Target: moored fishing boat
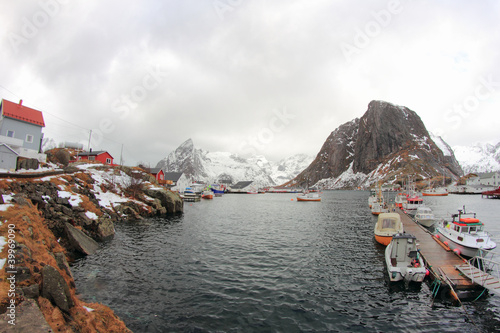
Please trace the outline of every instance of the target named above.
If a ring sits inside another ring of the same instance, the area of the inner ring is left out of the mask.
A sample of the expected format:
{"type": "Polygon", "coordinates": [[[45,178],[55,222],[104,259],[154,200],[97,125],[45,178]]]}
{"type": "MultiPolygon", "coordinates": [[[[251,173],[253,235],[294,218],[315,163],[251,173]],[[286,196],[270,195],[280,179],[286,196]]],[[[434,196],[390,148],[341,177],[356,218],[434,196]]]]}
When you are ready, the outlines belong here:
{"type": "Polygon", "coordinates": [[[403,209],[409,213],[410,214],[414,215],[418,207],[422,207],[424,203],[422,198],[420,197],[415,193],[412,195],[407,197],[406,202],[403,203],[403,209]]]}
{"type": "Polygon", "coordinates": [[[368,199],[368,204],[370,209],[371,209],[373,204],[377,199],[376,193],[375,189],[372,189],[370,195],[368,199]]]}
{"type": "Polygon", "coordinates": [[[492,240],[490,236],[484,229],[484,225],[480,220],[476,218],[476,213],[467,213],[464,206],[462,210],[459,210],[457,214],[452,214],[452,221],[444,221],[436,228],[438,232],[437,238],[439,238],[451,249],[458,254],[469,257],[473,257],[477,254],[479,250],[485,251],[489,251],[496,248],[496,243],[492,240]]]}
{"type": "Polygon", "coordinates": [[[374,215],[378,215],[382,213],[386,213],[389,212],[389,208],[387,206],[385,202],[377,202],[379,201],[373,203],[371,209],[371,213],[374,215]]]}
{"type": "Polygon", "coordinates": [[[392,238],[385,251],[385,260],[389,275],[390,281],[404,281],[421,283],[425,279],[426,273],[426,269],[417,249],[415,236],[409,234],[397,233],[392,238]]]}
{"type": "Polygon", "coordinates": [[[448,194],[447,190],[444,188],[427,188],[429,189],[425,189],[422,193],[422,196],[447,196],[448,194]]]}
{"type": "Polygon", "coordinates": [[[386,246],[391,242],[393,235],[403,232],[403,225],[401,221],[400,215],[397,213],[382,213],[378,215],[378,219],[374,229],[375,239],[379,243],[386,246]]]}
{"type": "Polygon", "coordinates": [[[401,193],[401,192],[397,194],[395,198],[395,206],[402,209],[403,208],[403,204],[406,203],[407,196],[403,193],[401,193]]]}
{"type": "Polygon", "coordinates": [[[205,190],[204,192],[203,190],[201,197],[204,199],[212,199],[214,198],[214,194],[213,192],[209,190],[205,190]]]}
{"type": "Polygon", "coordinates": [[[380,184],[379,183],[379,187],[376,193],[375,199],[372,203],[371,208],[371,213],[374,215],[380,215],[378,214],[389,212],[389,210],[385,201],[380,184]]]}
{"type": "Polygon", "coordinates": [[[297,201],[321,201],[321,197],[319,193],[320,192],[306,192],[299,196],[297,196],[297,201]]]}
{"type": "Polygon", "coordinates": [[[417,208],[414,218],[417,222],[426,227],[431,227],[436,222],[435,217],[432,211],[432,209],[426,206],[422,206],[417,208]]]}

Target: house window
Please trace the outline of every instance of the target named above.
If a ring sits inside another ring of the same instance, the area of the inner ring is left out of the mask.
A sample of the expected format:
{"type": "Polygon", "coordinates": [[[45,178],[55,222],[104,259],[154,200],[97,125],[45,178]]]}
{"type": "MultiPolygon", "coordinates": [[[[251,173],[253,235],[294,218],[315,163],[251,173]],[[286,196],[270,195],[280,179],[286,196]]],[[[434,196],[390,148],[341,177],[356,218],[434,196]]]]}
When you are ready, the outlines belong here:
{"type": "Polygon", "coordinates": [[[106,162],[107,164],[111,164],[111,159],[110,158],[106,158],[106,162]]]}
{"type": "Polygon", "coordinates": [[[27,134],[26,138],[26,142],[31,143],[33,143],[34,138],[33,135],[27,134]]]}
{"type": "Polygon", "coordinates": [[[89,158],[88,159],[92,161],[95,161],[95,156],[89,156],[89,158]]]}
{"type": "Polygon", "coordinates": [[[7,137],[9,137],[13,138],[15,133],[14,132],[13,130],[7,130],[7,137]]]}

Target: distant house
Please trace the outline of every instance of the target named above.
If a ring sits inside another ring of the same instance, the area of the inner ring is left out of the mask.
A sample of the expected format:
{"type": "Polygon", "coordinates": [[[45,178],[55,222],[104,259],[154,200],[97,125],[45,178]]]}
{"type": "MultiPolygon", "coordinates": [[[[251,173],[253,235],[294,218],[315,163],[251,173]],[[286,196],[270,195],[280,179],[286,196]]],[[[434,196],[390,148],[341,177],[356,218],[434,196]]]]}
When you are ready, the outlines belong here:
{"type": "Polygon", "coordinates": [[[42,112],[22,105],[22,100],[17,104],[4,99],[0,103],[0,143],[6,144],[21,156],[28,158],[35,158],[42,162],[46,162],[46,155],[41,153],[41,145],[43,137],[42,130],[45,124],[42,112]]]}
{"type": "Polygon", "coordinates": [[[157,181],[161,181],[160,182],[165,180],[165,175],[162,169],[160,168],[151,168],[150,171],[150,173],[154,176],[157,181]]]}
{"type": "Polygon", "coordinates": [[[183,192],[184,191],[186,187],[188,187],[190,183],[184,173],[180,172],[166,172],[164,176],[165,180],[167,183],[169,188],[173,191],[183,192]]]}
{"type": "Polygon", "coordinates": [[[104,164],[107,164],[112,165],[113,163],[113,157],[106,151],[91,151],[89,152],[81,152],[78,154],[77,161],[84,160],[94,161],[98,161],[104,164]]]}
{"type": "Polygon", "coordinates": [[[19,154],[10,147],[4,143],[0,143],[0,169],[4,169],[8,170],[15,169],[17,165],[17,158],[19,154]]]}
{"type": "Polygon", "coordinates": [[[477,173],[477,176],[473,176],[468,178],[466,183],[468,184],[466,185],[482,185],[493,186],[495,187],[500,186],[500,172],[490,172],[488,173],[477,173]]]}

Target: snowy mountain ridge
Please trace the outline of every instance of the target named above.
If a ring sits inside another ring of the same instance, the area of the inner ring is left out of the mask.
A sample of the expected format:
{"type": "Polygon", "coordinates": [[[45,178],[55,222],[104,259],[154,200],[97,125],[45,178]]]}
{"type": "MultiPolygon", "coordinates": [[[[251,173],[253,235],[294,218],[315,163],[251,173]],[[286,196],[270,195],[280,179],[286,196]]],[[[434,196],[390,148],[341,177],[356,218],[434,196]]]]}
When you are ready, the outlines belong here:
{"type": "Polygon", "coordinates": [[[166,157],[158,162],[156,167],[162,169],[167,172],[183,172],[189,180],[207,183],[220,183],[224,181],[228,181],[234,184],[239,181],[253,181],[254,187],[263,187],[280,185],[293,178],[310,164],[313,158],[304,154],[299,154],[282,160],[276,163],[268,160],[263,155],[256,155],[246,158],[240,156],[229,152],[211,152],[201,149],[195,148],[192,140],[188,139],[166,157]]]}
{"type": "Polygon", "coordinates": [[[470,146],[454,146],[453,149],[456,158],[462,167],[464,174],[500,171],[500,142],[495,145],[487,143],[476,143],[470,146]]]}

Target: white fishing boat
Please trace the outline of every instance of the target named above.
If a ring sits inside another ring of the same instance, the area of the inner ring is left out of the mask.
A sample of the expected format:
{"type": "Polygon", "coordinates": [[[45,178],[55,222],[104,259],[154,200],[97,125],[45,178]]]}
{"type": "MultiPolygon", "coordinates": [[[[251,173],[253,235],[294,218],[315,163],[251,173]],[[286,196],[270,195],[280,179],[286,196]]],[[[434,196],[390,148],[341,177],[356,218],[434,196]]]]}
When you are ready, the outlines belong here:
{"type": "Polygon", "coordinates": [[[374,229],[375,240],[379,243],[386,246],[391,242],[393,235],[399,233],[403,233],[403,225],[401,221],[400,215],[397,213],[382,213],[378,215],[378,219],[374,229]]]}
{"type": "Polygon", "coordinates": [[[371,209],[374,202],[376,202],[377,198],[375,189],[371,189],[371,191],[370,195],[368,199],[368,204],[370,209],[371,209]]]}
{"type": "Polygon", "coordinates": [[[425,189],[422,193],[422,196],[447,196],[448,194],[448,192],[446,188],[427,188],[429,189],[425,189]]]}
{"type": "Polygon", "coordinates": [[[414,218],[417,222],[426,227],[431,227],[436,221],[435,217],[432,211],[432,209],[426,206],[422,206],[417,208],[414,218]]]}
{"type": "Polygon", "coordinates": [[[406,199],[407,200],[402,203],[402,209],[406,211],[408,213],[412,215],[414,215],[417,208],[423,205],[423,198],[421,198],[418,194],[416,190],[415,184],[412,178],[409,175],[408,180],[406,186],[406,199]]]}
{"type": "Polygon", "coordinates": [[[204,199],[213,199],[214,197],[214,193],[210,190],[205,190],[204,192],[203,190],[201,197],[204,199]]]}
{"type": "Polygon", "coordinates": [[[321,197],[319,193],[320,192],[306,192],[299,196],[297,196],[297,201],[321,201],[321,197]]]}
{"type": "Polygon", "coordinates": [[[436,237],[441,239],[441,241],[456,253],[463,256],[472,257],[476,256],[479,250],[485,251],[489,251],[496,248],[496,243],[492,240],[490,236],[484,229],[484,225],[480,220],[476,218],[476,213],[467,213],[464,205],[463,209],[458,211],[458,214],[452,214],[452,221],[443,221],[440,225],[436,227],[438,234],[436,237]]]}
{"type": "Polygon", "coordinates": [[[425,279],[426,273],[426,269],[417,249],[415,236],[409,234],[399,233],[393,236],[385,251],[385,258],[390,280],[391,281],[400,281],[421,283],[425,279]]]}
{"type": "Polygon", "coordinates": [[[407,201],[403,203],[403,209],[410,214],[415,214],[416,210],[424,204],[423,199],[415,193],[412,193],[414,194],[408,196],[406,200],[407,201]]]}
{"type": "Polygon", "coordinates": [[[402,193],[398,193],[395,198],[395,206],[402,209],[403,208],[403,204],[407,203],[406,202],[407,197],[406,194],[402,193]]]}
{"type": "Polygon", "coordinates": [[[372,203],[371,208],[371,213],[374,215],[378,215],[382,213],[386,213],[390,211],[389,210],[385,201],[380,184],[379,183],[379,187],[376,193],[375,199],[372,203]]]}

